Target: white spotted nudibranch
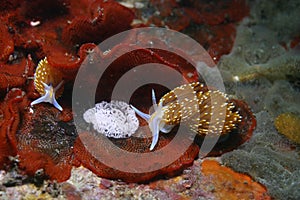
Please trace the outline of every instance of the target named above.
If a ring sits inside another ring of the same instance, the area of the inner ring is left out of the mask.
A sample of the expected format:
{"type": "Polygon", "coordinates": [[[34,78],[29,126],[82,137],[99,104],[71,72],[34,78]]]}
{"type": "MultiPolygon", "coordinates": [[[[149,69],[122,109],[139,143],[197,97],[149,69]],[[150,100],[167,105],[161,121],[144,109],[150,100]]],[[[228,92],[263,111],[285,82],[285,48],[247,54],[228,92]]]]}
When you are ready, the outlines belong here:
{"type": "Polygon", "coordinates": [[[36,90],[40,93],[41,97],[35,100],[31,103],[31,107],[32,106],[39,103],[46,102],[53,104],[57,109],[61,111],[63,110],[56,100],[56,97],[58,97],[62,94],[63,90],[63,87],[61,87],[63,83],[62,74],[57,70],[52,67],[49,64],[46,57],[44,59],[39,62],[34,75],[34,85],[36,90]]]}
{"type": "Polygon", "coordinates": [[[229,102],[227,95],[217,90],[209,90],[202,84],[198,82],[186,84],[176,88],[163,96],[157,105],[154,90],[152,90],[152,99],[154,111],[151,115],[142,112],[132,106],[132,107],[138,115],[147,121],[152,134],[152,142],[149,150],[153,150],[157,143],[159,136],[159,132],[167,133],[171,131],[173,127],[177,125],[181,122],[188,124],[189,129],[199,135],[213,135],[217,133],[223,135],[229,133],[232,129],[236,128],[236,125],[240,122],[242,118],[238,111],[234,111],[235,105],[231,102],[229,102]],[[213,108],[214,115],[213,116],[212,109],[213,108]]]}

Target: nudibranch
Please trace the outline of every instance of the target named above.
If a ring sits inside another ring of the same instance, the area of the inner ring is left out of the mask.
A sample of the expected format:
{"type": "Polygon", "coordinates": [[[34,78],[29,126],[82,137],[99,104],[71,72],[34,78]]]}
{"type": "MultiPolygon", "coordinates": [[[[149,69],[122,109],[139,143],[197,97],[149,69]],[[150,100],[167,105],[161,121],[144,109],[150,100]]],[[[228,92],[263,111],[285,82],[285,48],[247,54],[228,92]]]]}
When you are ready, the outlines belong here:
{"type": "Polygon", "coordinates": [[[46,102],[53,104],[57,109],[61,111],[63,110],[56,100],[56,97],[58,97],[62,94],[63,90],[62,83],[63,85],[63,80],[61,72],[60,72],[52,67],[51,66],[48,62],[46,56],[44,59],[39,62],[34,75],[34,84],[35,88],[39,93],[42,96],[31,103],[31,107],[32,106],[39,103],[46,102]]]}
{"type": "Polygon", "coordinates": [[[157,105],[157,103],[154,90],[152,90],[152,99],[154,111],[151,115],[142,112],[133,106],[132,107],[138,115],[147,121],[152,134],[152,142],[149,150],[153,150],[158,141],[159,136],[159,132],[167,133],[171,131],[173,127],[181,123],[182,122],[188,125],[191,131],[197,134],[204,136],[209,135],[213,136],[217,133],[224,135],[236,128],[238,123],[241,122],[242,117],[239,113],[237,109],[235,110],[235,106],[233,102],[230,102],[226,94],[216,90],[210,90],[203,84],[196,82],[187,84],[177,87],[162,97],[157,105]],[[214,115],[212,120],[212,108],[214,108],[214,115]]]}

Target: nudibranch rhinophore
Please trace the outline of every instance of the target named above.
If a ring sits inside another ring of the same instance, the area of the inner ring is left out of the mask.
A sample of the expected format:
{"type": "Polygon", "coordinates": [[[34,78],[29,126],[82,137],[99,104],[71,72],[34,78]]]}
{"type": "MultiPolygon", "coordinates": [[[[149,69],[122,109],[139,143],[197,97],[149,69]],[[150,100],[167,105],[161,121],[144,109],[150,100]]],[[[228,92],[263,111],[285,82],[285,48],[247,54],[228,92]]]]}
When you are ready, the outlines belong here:
{"type": "Polygon", "coordinates": [[[210,90],[202,84],[198,82],[187,84],[177,87],[163,96],[157,105],[154,89],[152,92],[152,99],[154,111],[151,115],[144,113],[132,106],[132,107],[138,115],[147,121],[152,134],[152,142],[149,150],[153,150],[158,141],[159,132],[167,133],[171,131],[173,127],[181,123],[182,122],[188,125],[191,131],[204,136],[209,135],[213,136],[219,134],[223,135],[228,133],[235,128],[242,118],[238,111],[239,110],[234,111],[235,105],[231,102],[230,102],[226,94],[216,90],[210,90]]]}
{"type": "Polygon", "coordinates": [[[35,88],[39,93],[42,96],[31,103],[31,106],[43,102],[47,102],[53,104],[57,109],[61,111],[63,110],[56,100],[56,97],[58,97],[62,94],[63,90],[62,86],[63,82],[62,73],[52,67],[51,66],[48,62],[46,56],[44,59],[39,62],[34,75],[34,84],[35,88]]]}

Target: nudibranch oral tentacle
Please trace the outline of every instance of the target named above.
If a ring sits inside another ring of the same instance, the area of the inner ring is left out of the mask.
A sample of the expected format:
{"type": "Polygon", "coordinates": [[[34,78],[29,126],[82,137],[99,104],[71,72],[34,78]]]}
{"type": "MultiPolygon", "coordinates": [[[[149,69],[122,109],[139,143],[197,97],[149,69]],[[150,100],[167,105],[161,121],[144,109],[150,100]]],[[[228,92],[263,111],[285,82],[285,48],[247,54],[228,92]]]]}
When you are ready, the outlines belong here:
{"type": "MultiPolygon", "coordinates": [[[[150,150],[154,150],[153,149],[158,141],[160,128],[159,128],[161,120],[161,116],[155,115],[154,114],[150,115],[142,112],[133,106],[131,104],[131,108],[142,118],[148,122],[150,130],[151,130],[152,134],[152,142],[150,148],[150,150]]],[[[157,107],[154,106],[155,111],[157,111],[157,107]]],[[[165,131],[160,130],[163,132],[165,131]]]]}
{"type": "Polygon", "coordinates": [[[152,100],[154,111],[151,115],[144,113],[139,110],[133,106],[131,104],[131,106],[136,113],[141,117],[148,122],[150,130],[151,130],[152,134],[152,142],[150,146],[150,150],[152,151],[157,143],[158,142],[159,134],[160,131],[164,133],[169,133],[172,129],[175,126],[171,125],[171,126],[166,124],[163,119],[164,111],[165,108],[162,106],[161,101],[158,105],[156,101],[155,91],[152,88],[152,100]]]}
{"type": "Polygon", "coordinates": [[[218,135],[218,133],[224,135],[235,129],[242,118],[237,109],[236,112],[234,103],[229,101],[227,95],[217,90],[210,90],[202,84],[198,82],[195,82],[177,87],[163,96],[157,105],[154,90],[152,90],[152,97],[154,112],[150,115],[142,112],[132,106],[136,113],[148,122],[149,127],[152,133],[152,143],[149,150],[153,150],[158,141],[159,135],[159,131],[166,133],[170,132],[172,128],[182,122],[188,125],[191,131],[203,136],[208,135],[218,135]],[[214,111],[214,120],[211,119],[214,111]]]}
{"type": "Polygon", "coordinates": [[[44,102],[47,102],[53,104],[58,110],[62,111],[63,109],[58,103],[56,99],[56,97],[58,97],[62,94],[63,90],[62,86],[64,82],[62,78],[62,74],[57,70],[50,66],[48,62],[46,56],[44,59],[40,61],[35,72],[34,77],[34,84],[35,88],[39,93],[42,96],[31,103],[31,106],[44,102]]]}
{"type": "Polygon", "coordinates": [[[151,115],[144,113],[136,108],[134,106],[130,105],[133,110],[142,118],[148,122],[151,116],[151,115]]]}

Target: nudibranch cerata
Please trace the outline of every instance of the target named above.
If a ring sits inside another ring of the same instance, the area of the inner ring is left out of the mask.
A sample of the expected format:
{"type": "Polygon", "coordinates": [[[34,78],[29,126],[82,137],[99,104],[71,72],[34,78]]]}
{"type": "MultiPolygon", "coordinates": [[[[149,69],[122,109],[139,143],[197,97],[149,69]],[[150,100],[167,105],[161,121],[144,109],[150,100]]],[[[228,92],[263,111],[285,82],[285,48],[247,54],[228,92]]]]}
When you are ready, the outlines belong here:
{"type": "Polygon", "coordinates": [[[62,76],[61,72],[60,72],[52,67],[51,66],[48,62],[46,56],[44,59],[39,62],[34,75],[34,85],[36,90],[40,93],[41,97],[35,100],[31,103],[31,106],[43,102],[47,102],[53,104],[57,109],[61,111],[63,110],[56,100],[56,97],[58,97],[62,94],[63,90],[62,86],[63,82],[62,76]]]}
{"type": "Polygon", "coordinates": [[[154,111],[151,115],[144,113],[132,106],[132,107],[138,115],[147,121],[152,134],[152,142],[149,150],[153,150],[158,141],[159,132],[167,133],[171,131],[173,127],[182,122],[187,124],[191,131],[197,134],[205,136],[206,135],[212,135],[218,133],[225,135],[235,128],[242,118],[238,111],[239,110],[234,111],[235,105],[231,102],[230,102],[226,94],[216,90],[210,90],[202,84],[198,82],[195,82],[177,87],[163,96],[157,105],[154,89],[152,92],[152,99],[154,111]],[[214,118],[212,121],[212,108],[214,108],[214,118]]]}

